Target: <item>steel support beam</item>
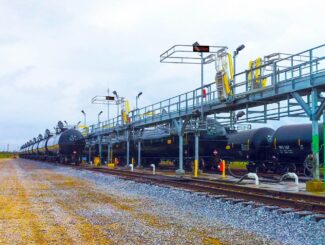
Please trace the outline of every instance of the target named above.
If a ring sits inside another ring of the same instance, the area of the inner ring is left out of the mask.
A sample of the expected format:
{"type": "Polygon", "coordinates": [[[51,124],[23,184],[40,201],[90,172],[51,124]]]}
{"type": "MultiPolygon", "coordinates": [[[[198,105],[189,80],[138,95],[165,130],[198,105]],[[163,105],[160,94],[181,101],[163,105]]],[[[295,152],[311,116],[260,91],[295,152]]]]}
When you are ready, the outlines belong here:
{"type": "Polygon", "coordinates": [[[182,122],[184,121],[181,119],[177,120],[179,121],[173,120],[173,122],[174,126],[179,137],[179,167],[177,171],[175,172],[180,175],[186,174],[185,173],[184,169],[183,154],[183,142],[184,130],[186,123],[186,121],[182,122]]]}
{"type": "Polygon", "coordinates": [[[177,171],[178,174],[183,174],[185,173],[183,165],[184,165],[183,160],[183,135],[181,134],[179,134],[179,169],[177,171]]]}
{"type": "Polygon", "coordinates": [[[198,131],[196,131],[195,134],[195,153],[194,168],[194,176],[197,177],[197,174],[199,162],[199,135],[200,135],[198,131]]]}
{"type": "Polygon", "coordinates": [[[201,98],[201,118],[203,121],[204,115],[203,100],[203,93],[204,77],[204,61],[203,54],[202,52],[200,53],[201,59],[201,92],[200,90],[201,98]]]}
{"type": "Polygon", "coordinates": [[[317,110],[316,115],[317,120],[319,120],[321,115],[322,115],[325,107],[325,99],[323,99],[317,110]]]}
{"type": "Polygon", "coordinates": [[[129,135],[129,131],[126,131],[126,145],[127,143],[126,148],[127,148],[126,151],[126,165],[127,167],[130,163],[130,142],[129,135]]]}
{"type": "Polygon", "coordinates": [[[100,136],[98,136],[98,141],[99,153],[100,165],[102,162],[102,137],[100,136]]]}
{"type": "Polygon", "coordinates": [[[138,143],[138,154],[137,163],[137,167],[140,167],[141,165],[141,141],[139,138],[138,143]]]}
{"type": "Polygon", "coordinates": [[[107,145],[107,163],[108,165],[111,161],[110,155],[111,153],[111,145],[109,142],[107,145]]]}
{"type": "Polygon", "coordinates": [[[325,188],[325,111],[323,111],[323,174],[324,190],[325,188]]]}
{"type": "Polygon", "coordinates": [[[317,111],[318,98],[318,94],[316,89],[313,89],[311,94],[312,96],[312,118],[311,116],[312,124],[312,145],[313,163],[314,161],[313,168],[313,179],[315,180],[319,180],[320,176],[319,175],[319,135],[318,122],[318,118],[316,117],[317,111]]]}
{"type": "Polygon", "coordinates": [[[91,146],[89,144],[89,152],[88,161],[90,165],[91,162],[91,146]]]}
{"type": "Polygon", "coordinates": [[[312,117],[312,112],[309,106],[302,98],[297,92],[294,92],[290,94],[293,96],[291,97],[295,98],[298,103],[303,109],[310,118],[312,117]]]}

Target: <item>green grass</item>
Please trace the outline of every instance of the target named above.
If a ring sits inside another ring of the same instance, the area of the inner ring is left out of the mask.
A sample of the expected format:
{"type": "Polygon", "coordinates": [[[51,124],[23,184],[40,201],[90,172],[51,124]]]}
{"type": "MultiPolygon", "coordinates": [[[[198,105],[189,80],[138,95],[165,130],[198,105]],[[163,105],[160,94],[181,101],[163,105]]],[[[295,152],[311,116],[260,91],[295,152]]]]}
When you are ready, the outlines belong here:
{"type": "Polygon", "coordinates": [[[1,154],[0,152],[0,159],[7,158],[12,158],[16,155],[13,153],[2,152],[1,154]]]}

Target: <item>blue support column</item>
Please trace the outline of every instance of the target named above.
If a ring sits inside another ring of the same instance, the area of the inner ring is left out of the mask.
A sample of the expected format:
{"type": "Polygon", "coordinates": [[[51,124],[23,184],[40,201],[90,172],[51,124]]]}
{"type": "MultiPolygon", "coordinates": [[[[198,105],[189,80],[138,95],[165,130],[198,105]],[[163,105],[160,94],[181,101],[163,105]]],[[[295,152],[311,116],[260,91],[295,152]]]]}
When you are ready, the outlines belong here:
{"type": "Polygon", "coordinates": [[[107,164],[111,162],[110,156],[111,152],[111,148],[110,143],[108,143],[107,148],[107,164]]]}
{"type": "Polygon", "coordinates": [[[138,143],[138,160],[137,167],[140,167],[141,165],[141,141],[139,138],[138,143]]]}
{"type": "Polygon", "coordinates": [[[126,149],[127,147],[126,151],[127,149],[126,154],[126,165],[128,166],[130,163],[130,146],[129,133],[130,132],[126,131],[126,142],[127,144],[126,149]]]}
{"type": "Polygon", "coordinates": [[[323,180],[324,190],[325,188],[325,111],[323,111],[323,180]]]}
{"type": "Polygon", "coordinates": [[[179,134],[179,169],[177,171],[178,174],[183,174],[185,173],[183,165],[183,135],[181,134],[179,134]]]}
{"type": "Polygon", "coordinates": [[[318,94],[316,89],[313,89],[312,92],[312,139],[312,145],[313,163],[314,161],[313,170],[313,179],[315,180],[319,180],[320,176],[319,175],[319,145],[318,118],[316,117],[317,113],[318,94]]]}
{"type": "Polygon", "coordinates": [[[183,123],[182,119],[179,119],[179,121],[174,120],[173,122],[179,138],[179,167],[176,171],[177,174],[181,175],[185,174],[184,168],[183,155],[183,145],[184,127],[185,123],[183,123]]]}
{"type": "Polygon", "coordinates": [[[99,153],[100,165],[102,162],[102,137],[100,136],[98,136],[98,143],[99,149],[99,153]]]}
{"type": "Polygon", "coordinates": [[[198,168],[199,162],[199,133],[197,130],[195,133],[195,153],[194,168],[194,176],[196,177],[198,176],[198,172],[199,166],[198,168]]]}
{"type": "Polygon", "coordinates": [[[89,151],[88,162],[90,165],[91,159],[91,146],[89,143],[89,151]]]}

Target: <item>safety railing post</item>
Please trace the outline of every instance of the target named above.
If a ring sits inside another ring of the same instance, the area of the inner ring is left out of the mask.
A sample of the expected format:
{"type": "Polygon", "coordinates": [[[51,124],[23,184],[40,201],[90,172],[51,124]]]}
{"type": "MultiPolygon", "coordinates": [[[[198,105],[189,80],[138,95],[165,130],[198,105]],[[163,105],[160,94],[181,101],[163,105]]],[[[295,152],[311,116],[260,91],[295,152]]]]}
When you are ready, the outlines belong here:
{"type": "Polygon", "coordinates": [[[186,106],[185,110],[187,114],[188,112],[188,97],[186,92],[185,97],[185,108],[186,106]]]}
{"type": "Polygon", "coordinates": [[[245,71],[245,92],[247,93],[249,89],[248,84],[249,83],[248,78],[248,71],[245,71]]]}
{"type": "Polygon", "coordinates": [[[294,75],[293,74],[293,64],[294,66],[293,60],[293,56],[291,56],[291,78],[292,80],[294,75]]]}
{"type": "Polygon", "coordinates": [[[192,107],[194,110],[195,104],[195,90],[193,90],[192,93],[192,101],[193,99],[192,103],[192,107]]]}
{"type": "Polygon", "coordinates": [[[273,63],[273,68],[272,81],[272,85],[275,85],[277,82],[277,76],[276,72],[277,74],[276,63],[273,63]]]}
{"type": "Polygon", "coordinates": [[[310,84],[312,84],[312,77],[313,69],[312,64],[313,54],[312,50],[313,49],[309,50],[309,71],[310,75],[309,73],[310,80],[310,84]]]}
{"type": "Polygon", "coordinates": [[[171,118],[170,111],[170,98],[168,101],[168,112],[169,118],[171,118]]]}
{"type": "Polygon", "coordinates": [[[177,106],[178,114],[180,115],[181,101],[181,95],[178,96],[178,101],[177,106]]]}

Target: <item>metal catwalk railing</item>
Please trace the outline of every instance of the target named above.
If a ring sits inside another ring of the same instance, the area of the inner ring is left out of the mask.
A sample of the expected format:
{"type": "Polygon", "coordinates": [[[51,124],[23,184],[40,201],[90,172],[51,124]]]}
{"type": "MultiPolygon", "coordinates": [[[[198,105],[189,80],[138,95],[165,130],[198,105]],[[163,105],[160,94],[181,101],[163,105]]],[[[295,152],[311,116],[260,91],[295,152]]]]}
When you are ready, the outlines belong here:
{"type": "Polygon", "coordinates": [[[215,113],[228,112],[231,104],[232,111],[240,99],[245,98],[251,95],[259,95],[262,100],[265,91],[273,91],[274,95],[279,96],[272,103],[283,100],[281,96],[298,90],[309,89],[314,86],[313,81],[316,78],[322,78],[321,83],[325,85],[325,44],[278,60],[263,64],[259,67],[248,70],[235,74],[235,81],[232,87],[233,94],[226,100],[219,100],[217,87],[215,82],[208,84],[196,89],[144,107],[130,112],[127,116],[127,122],[123,122],[122,116],[90,126],[90,134],[104,133],[122,129],[126,126],[137,127],[143,127],[165,122],[175,119],[193,115],[193,113],[201,111],[201,96],[203,96],[204,114],[207,115],[215,113]],[[258,79],[249,79],[250,74],[254,73],[258,69],[264,72],[258,79]],[[206,92],[203,94],[203,88],[206,92]],[[299,87],[295,86],[299,83],[299,87]]]}

